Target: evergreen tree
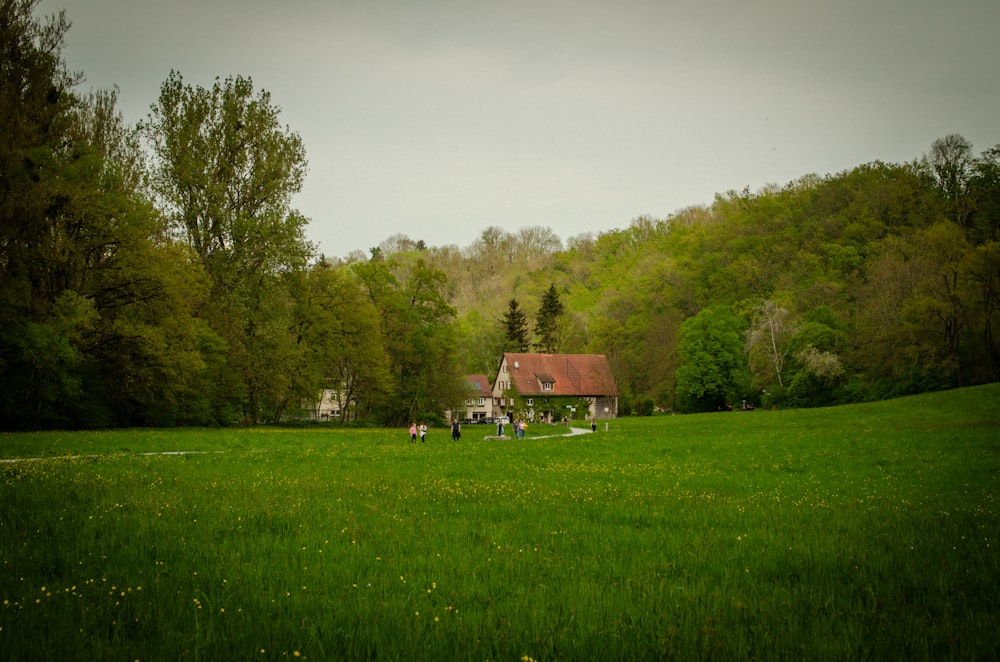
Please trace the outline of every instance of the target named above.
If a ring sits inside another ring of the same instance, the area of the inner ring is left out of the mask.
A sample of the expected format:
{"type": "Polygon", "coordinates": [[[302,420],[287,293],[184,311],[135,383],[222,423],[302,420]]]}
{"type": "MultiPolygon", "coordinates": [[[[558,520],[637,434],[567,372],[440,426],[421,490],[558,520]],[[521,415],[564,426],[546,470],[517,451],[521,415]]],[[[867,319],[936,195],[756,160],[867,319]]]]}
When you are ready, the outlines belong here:
{"type": "Polygon", "coordinates": [[[514,351],[522,353],[528,352],[530,348],[526,318],[516,299],[512,298],[509,302],[508,309],[504,314],[501,323],[504,330],[504,351],[514,351]]]}
{"type": "Polygon", "coordinates": [[[535,331],[537,337],[536,348],[546,353],[554,353],[558,351],[559,341],[559,324],[564,308],[554,284],[550,284],[550,288],[543,295],[540,308],[536,316],[535,331]]]}

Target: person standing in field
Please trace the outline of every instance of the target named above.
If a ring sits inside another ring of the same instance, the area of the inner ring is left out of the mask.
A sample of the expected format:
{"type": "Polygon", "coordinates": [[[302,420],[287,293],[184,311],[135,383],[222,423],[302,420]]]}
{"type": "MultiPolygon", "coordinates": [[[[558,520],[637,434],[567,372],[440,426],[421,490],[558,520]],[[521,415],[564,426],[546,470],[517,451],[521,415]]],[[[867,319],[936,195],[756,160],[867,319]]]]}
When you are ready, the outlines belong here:
{"type": "Polygon", "coordinates": [[[452,424],[452,440],[457,442],[460,438],[461,434],[461,428],[460,424],[457,419],[453,419],[452,424]]]}
{"type": "Polygon", "coordinates": [[[415,443],[416,439],[417,431],[417,426],[415,422],[411,424],[409,431],[411,436],[411,443],[415,443]]]}
{"type": "Polygon", "coordinates": [[[596,417],[592,417],[591,422],[591,428],[592,432],[596,432],[597,426],[596,421],[596,417]]]}
{"type": "Polygon", "coordinates": [[[503,418],[498,418],[497,421],[497,436],[503,436],[504,425],[503,422],[503,418]]]}
{"type": "Polygon", "coordinates": [[[420,436],[421,443],[425,443],[427,431],[427,427],[425,423],[422,423],[419,428],[420,436]]]}

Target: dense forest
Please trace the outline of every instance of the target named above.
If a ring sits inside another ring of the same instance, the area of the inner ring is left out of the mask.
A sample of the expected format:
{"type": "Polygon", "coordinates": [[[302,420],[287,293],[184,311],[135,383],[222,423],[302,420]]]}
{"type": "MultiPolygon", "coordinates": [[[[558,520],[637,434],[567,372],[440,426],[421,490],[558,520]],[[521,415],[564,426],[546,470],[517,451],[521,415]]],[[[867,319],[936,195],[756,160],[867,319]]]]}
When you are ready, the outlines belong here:
{"type": "Polygon", "coordinates": [[[486,228],[470,247],[434,247],[398,234],[369,250],[341,257],[321,256],[307,240],[308,220],[290,206],[306,175],[306,145],[281,121],[269,95],[243,76],[217,79],[211,89],[187,84],[179,72],[171,73],[142,123],[129,127],[117,110],[115,90],[78,93],[83,74],[72,73],[62,55],[66,16],[36,17],[36,0],[0,1],[0,430],[279,422],[303,418],[324,387],[338,391],[345,421],[392,425],[418,417],[431,421],[465,399],[463,374],[495,372],[504,350],[606,353],[622,394],[622,413],[715,411],[732,405],[821,406],[997,381],[1000,368],[1000,236],[1000,145],[977,154],[960,134],[937,138],[909,164],[869,163],[835,175],[807,175],[784,186],[728,193],[665,218],[636,218],[625,229],[561,239],[546,227],[486,228]]]}

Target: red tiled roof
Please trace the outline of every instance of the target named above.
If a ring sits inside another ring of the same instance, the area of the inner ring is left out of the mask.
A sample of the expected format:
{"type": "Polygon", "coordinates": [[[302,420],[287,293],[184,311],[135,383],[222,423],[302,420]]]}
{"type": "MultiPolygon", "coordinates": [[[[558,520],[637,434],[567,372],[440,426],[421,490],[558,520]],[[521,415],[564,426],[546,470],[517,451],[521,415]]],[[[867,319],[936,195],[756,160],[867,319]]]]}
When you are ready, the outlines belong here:
{"type": "Polygon", "coordinates": [[[618,390],[605,355],[592,354],[554,354],[504,353],[508,368],[509,381],[520,395],[591,396],[618,396],[618,390]],[[543,382],[553,383],[553,390],[543,390],[543,382]]]}
{"type": "Polygon", "coordinates": [[[466,378],[470,389],[478,393],[478,397],[491,397],[492,391],[487,375],[467,375],[466,378]]]}

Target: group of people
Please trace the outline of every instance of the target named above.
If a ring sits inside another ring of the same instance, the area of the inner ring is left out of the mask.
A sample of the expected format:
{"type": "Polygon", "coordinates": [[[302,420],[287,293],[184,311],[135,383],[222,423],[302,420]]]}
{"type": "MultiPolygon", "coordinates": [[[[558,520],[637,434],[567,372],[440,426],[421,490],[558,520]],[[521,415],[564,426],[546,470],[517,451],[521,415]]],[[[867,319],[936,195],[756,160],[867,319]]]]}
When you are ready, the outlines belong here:
{"type": "MultiPolygon", "coordinates": [[[[523,439],[525,436],[527,428],[527,421],[523,420],[516,420],[512,423],[515,439],[523,439]]],[[[497,436],[503,436],[504,432],[504,426],[503,419],[498,419],[497,430],[497,436]]]]}
{"type": "MultiPolygon", "coordinates": [[[[418,434],[422,443],[426,442],[427,425],[422,423],[418,425],[415,421],[410,427],[411,443],[416,443],[418,434]]],[[[524,439],[526,434],[528,423],[526,420],[520,419],[514,421],[510,424],[513,429],[515,439],[524,439]]],[[[458,441],[461,437],[461,424],[457,419],[453,419],[451,423],[451,431],[452,441],[458,441]]],[[[506,418],[497,418],[497,437],[503,437],[506,424],[506,418]]],[[[597,431],[597,421],[595,417],[591,417],[589,421],[592,433],[597,431]]],[[[569,421],[565,418],[561,421],[568,427],[569,421]]]]}
{"type": "MultiPolygon", "coordinates": [[[[411,438],[411,443],[416,443],[417,437],[419,435],[421,443],[426,443],[427,424],[413,422],[410,427],[409,431],[411,438]]],[[[517,420],[512,423],[515,438],[520,439],[524,439],[527,429],[527,421],[523,420],[517,420]]],[[[451,425],[452,441],[458,441],[461,437],[461,425],[457,419],[453,419],[451,425]]],[[[504,419],[498,419],[497,426],[497,436],[503,436],[504,432],[504,419]]]]}
{"type": "MultiPolygon", "coordinates": [[[[411,443],[416,443],[417,435],[419,435],[421,443],[426,443],[427,425],[423,423],[419,424],[415,422],[411,424],[409,431],[411,438],[411,443]]],[[[459,440],[461,436],[461,426],[457,419],[452,421],[451,428],[452,436],[452,440],[455,441],[459,440]]]]}
{"type": "Polygon", "coordinates": [[[415,421],[410,427],[411,443],[415,443],[419,433],[421,443],[426,443],[427,425],[423,423],[419,424],[419,426],[415,421]]]}

